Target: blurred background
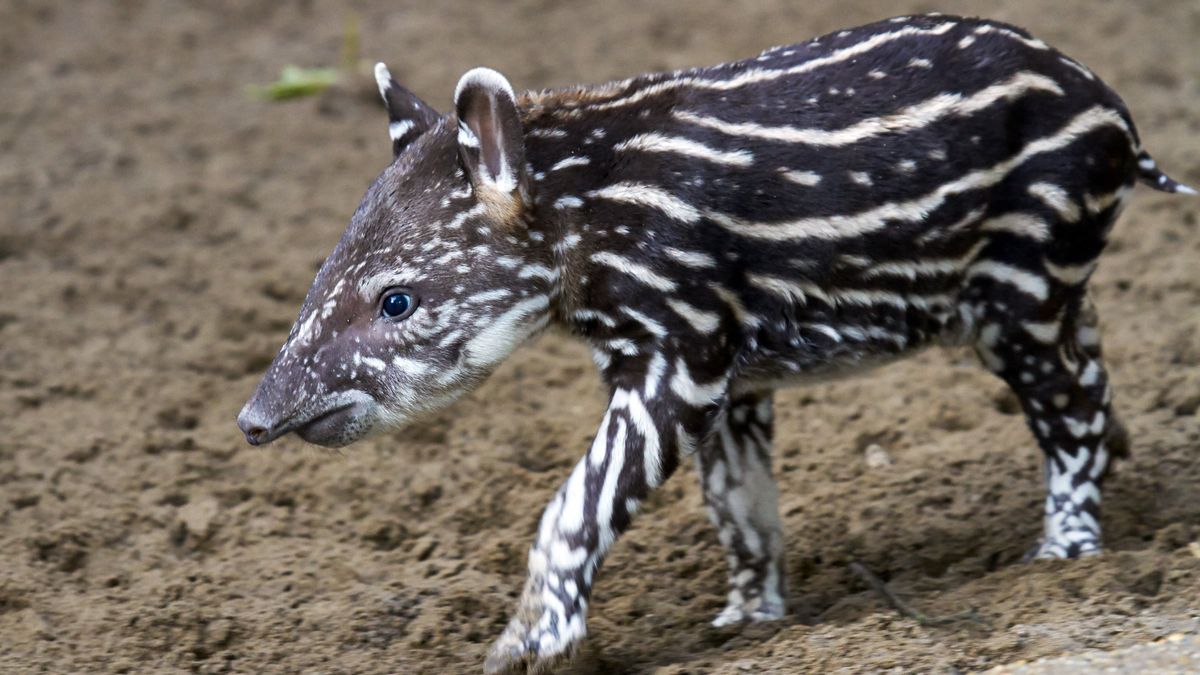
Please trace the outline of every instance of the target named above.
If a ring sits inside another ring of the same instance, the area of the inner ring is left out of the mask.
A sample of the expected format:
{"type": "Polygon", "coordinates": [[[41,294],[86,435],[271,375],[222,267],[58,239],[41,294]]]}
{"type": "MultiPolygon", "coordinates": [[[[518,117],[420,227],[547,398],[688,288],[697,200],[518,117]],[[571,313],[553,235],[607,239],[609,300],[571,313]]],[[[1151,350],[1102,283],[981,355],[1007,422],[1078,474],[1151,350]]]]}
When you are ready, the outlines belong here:
{"type": "MultiPolygon", "coordinates": [[[[726,61],[856,24],[923,10],[982,15],[1015,23],[1088,65],[1124,97],[1160,166],[1184,182],[1200,185],[1200,5],[1193,0],[1011,2],[551,1],[483,2],[48,2],[5,0],[0,10],[0,530],[0,672],[475,672],[521,586],[527,546],[542,508],[589,442],[604,401],[585,348],[553,333],[522,350],[481,390],[426,423],[330,454],[292,439],[257,450],[244,445],[233,419],[292,324],[316,267],[333,246],[370,181],[390,159],[390,141],[368,66],[386,60],[395,78],[444,111],[460,73],[479,64],[501,69],[519,89],[557,86],[726,61]],[[264,95],[286,66],[333,70],[337,83],[311,95],[285,98],[332,75],[319,70],[264,95]]],[[[789,620],[740,632],[707,626],[723,605],[725,564],[688,465],[671,480],[614,550],[598,583],[589,623],[592,635],[574,672],[967,671],[1069,651],[1123,646],[1197,628],[1200,589],[1200,290],[1198,202],[1140,190],[1115,232],[1095,284],[1119,411],[1133,434],[1134,454],[1110,480],[1105,519],[1108,554],[1076,563],[1018,563],[1041,529],[1041,459],[1006,389],[962,353],[928,353],[862,379],[789,391],[779,397],[777,455],[795,611],[789,620]],[[975,606],[987,623],[928,628],[897,615],[846,568],[860,559],[924,612],[946,615],[975,606]]]]}

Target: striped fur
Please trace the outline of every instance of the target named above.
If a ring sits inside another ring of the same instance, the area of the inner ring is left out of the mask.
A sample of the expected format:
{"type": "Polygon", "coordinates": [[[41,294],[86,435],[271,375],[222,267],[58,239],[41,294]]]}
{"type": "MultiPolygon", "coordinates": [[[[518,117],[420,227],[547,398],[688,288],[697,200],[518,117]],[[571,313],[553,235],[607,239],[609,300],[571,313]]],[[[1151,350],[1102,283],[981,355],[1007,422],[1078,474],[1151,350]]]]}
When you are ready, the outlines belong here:
{"type": "Polygon", "coordinates": [[[483,380],[515,347],[553,322],[587,340],[611,398],[595,440],[544,512],[529,558],[529,577],[517,611],[486,661],[489,673],[541,668],[570,653],[583,637],[591,587],[604,555],[651,491],[669,477],[684,455],[695,455],[710,515],[728,552],[731,591],[717,624],[775,619],[786,612],[784,548],[770,468],[772,389],[860,370],[935,344],[967,344],[1016,392],[1048,464],[1044,535],[1031,557],[1076,557],[1100,551],[1099,490],[1110,459],[1125,451],[1125,432],[1113,414],[1092,307],[1085,289],[1118,212],[1136,181],[1166,192],[1193,192],[1162,173],[1143,149],[1125,104],[1088,69],[1018,28],[986,20],[932,15],[901,17],[765,51],[758,57],[714,67],[647,75],[591,87],[518,93],[495,71],[474,69],[458,84],[453,115],[440,116],[377,67],[396,160],[371,187],[341,242],[320,271],[291,335],[238,420],[250,441],[261,444],[292,430],[315,442],[337,446],[448,404],[483,380]],[[380,300],[397,291],[409,295],[417,310],[401,318],[380,316],[380,300]]]}

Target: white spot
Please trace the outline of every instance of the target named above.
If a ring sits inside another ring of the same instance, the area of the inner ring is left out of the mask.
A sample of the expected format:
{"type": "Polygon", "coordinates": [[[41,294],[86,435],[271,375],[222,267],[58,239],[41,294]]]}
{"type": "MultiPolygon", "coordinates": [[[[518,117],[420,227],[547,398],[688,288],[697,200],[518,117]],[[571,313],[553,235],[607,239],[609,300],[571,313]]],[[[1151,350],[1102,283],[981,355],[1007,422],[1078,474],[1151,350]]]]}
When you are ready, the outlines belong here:
{"type": "Polygon", "coordinates": [[[820,183],[822,179],[820,175],[812,171],[798,171],[788,170],[784,168],[780,170],[781,175],[788,180],[801,185],[809,187],[814,186],[820,183]]]}
{"type": "Polygon", "coordinates": [[[868,173],[855,171],[849,173],[849,176],[852,181],[860,185],[867,186],[873,185],[873,181],[868,173]]]}
{"type": "Polygon", "coordinates": [[[574,196],[563,196],[556,200],[553,205],[555,209],[562,209],[579,208],[584,204],[583,200],[574,196]]]}

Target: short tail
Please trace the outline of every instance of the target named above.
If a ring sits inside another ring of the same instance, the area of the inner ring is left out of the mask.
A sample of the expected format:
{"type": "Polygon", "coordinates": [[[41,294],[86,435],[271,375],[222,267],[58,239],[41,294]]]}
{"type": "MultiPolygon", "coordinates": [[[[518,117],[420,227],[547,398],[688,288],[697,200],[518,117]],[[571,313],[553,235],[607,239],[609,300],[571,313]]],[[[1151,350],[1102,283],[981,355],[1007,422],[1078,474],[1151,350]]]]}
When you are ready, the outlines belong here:
{"type": "Polygon", "coordinates": [[[1200,194],[1193,188],[1172,179],[1158,168],[1154,159],[1147,152],[1143,151],[1138,154],[1138,177],[1143,183],[1156,190],[1169,193],[1192,195],[1200,194]]]}

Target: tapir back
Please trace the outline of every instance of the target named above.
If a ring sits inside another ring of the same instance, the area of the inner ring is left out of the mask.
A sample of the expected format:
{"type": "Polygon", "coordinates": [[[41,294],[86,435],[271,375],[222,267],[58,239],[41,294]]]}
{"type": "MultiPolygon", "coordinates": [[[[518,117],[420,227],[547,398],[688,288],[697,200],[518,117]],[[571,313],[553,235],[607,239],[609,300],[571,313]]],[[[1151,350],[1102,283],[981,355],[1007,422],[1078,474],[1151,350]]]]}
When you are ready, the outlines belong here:
{"type": "MultiPolygon", "coordinates": [[[[1078,265],[1094,261],[1104,244],[1104,226],[1057,227],[1063,203],[1110,205],[1134,180],[1139,149],[1135,131],[1122,101],[1087,69],[1018,29],[993,22],[935,15],[874,24],[771,50],[756,58],[709,68],[646,76],[583,90],[531,94],[525,130],[548,218],[576,223],[583,250],[641,265],[686,291],[691,318],[716,316],[748,346],[747,366],[788,353],[794,369],[807,371],[874,354],[898,354],[936,339],[965,340],[974,328],[974,316],[962,302],[971,282],[1001,265],[1043,276],[1047,247],[1059,252],[1052,263],[1078,265]]],[[[665,298],[637,293],[644,283],[598,266],[585,293],[597,304],[638,303],[641,312],[669,317],[681,330],[694,330],[697,322],[672,311],[657,311],[665,298]]],[[[592,321],[586,330],[605,332],[592,321]]]]}

